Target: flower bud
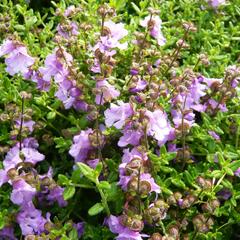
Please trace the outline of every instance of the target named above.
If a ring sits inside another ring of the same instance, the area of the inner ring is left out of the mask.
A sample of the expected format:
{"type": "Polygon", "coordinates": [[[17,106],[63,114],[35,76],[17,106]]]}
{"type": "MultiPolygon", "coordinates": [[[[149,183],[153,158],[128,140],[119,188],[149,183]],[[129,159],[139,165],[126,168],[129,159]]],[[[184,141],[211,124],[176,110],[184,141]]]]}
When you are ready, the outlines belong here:
{"type": "Polygon", "coordinates": [[[44,225],[45,230],[48,232],[49,232],[54,228],[54,224],[50,222],[46,222],[44,225]]]}
{"type": "Polygon", "coordinates": [[[148,195],[151,190],[151,184],[147,181],[144,180],[140,182],[139,190],[141,195],[141,196],[145,196],[148,195]]]}
{"type": "Polygon", "coordinates": [[[34,235],[27,235],[26,237],[25,235],[25,240],[37,240],[37,237],[34,235]]]}
{"type": "Polygon", "coordinates": [[[18,171],[14,168],[12,168],[7,171],[7,175],[11,180],[15,179],[18,175],[18,171]]]}
{"type": "Polygon", "coordinates": [[[202,189],[205,185],[205,179],[203,178],[204,177],[198,176],[196,180],[197,183],[202,189]]]}
{"type": "Polygon", "coordinates": [[[175,237],[173,238],[177,238],[179,235],[179,229],[177,225],[172,225],[174,226],[171,226],[168,230],[169,235],[175,237]]]}
{"type": "Polygon", "coordinates": [[[89,133],[88,137],[90,142],[93,147],[102,147],[104,143],[104,136],[103,136],[101,131],[99,130],[94,130],[93,133],[89,133]]]}
{"type": "Polygon", "coordinates": [[[161,234],[159,233],[154,233],[149,240],[162,240],[163,239],[161,234]]]}
{"type": "Polygon", "coordinates": [[[128,190],[132,192],[137,192],[138,188],[138,181],[137,177],[133,177],[128,183],[128,190]]]}
{"type": "Polygon", "coordinates": [[[142,159],[140,158],[135,158],[130,161],[132,162],[127,163],[126,168],[125,166],[126,172],[129,175],[135,174],[137,175],[142,165],[142,159]]]}
{"type": "Polygon", "coordinates": [[[142,220],[133,218],[132,217],[132,221],[130,225],[128,226],[130,230],[138,232],[142,231],[144,227],[144,224],[142,220]]]}

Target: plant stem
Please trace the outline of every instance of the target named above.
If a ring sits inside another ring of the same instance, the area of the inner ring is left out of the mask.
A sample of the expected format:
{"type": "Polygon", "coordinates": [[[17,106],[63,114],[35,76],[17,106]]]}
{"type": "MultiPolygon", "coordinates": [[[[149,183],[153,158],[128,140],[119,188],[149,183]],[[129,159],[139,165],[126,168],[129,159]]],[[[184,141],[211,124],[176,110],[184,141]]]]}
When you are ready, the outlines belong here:
{"type": "Polygon", "coordinates": [[[139,207],[138,205],[139,210],[138,208],[139,212],[139,214],[140,216],[142,212],[141,211],[141,204],[140,189],[140,184],[141,170],[141,166],[138,171],[138,175],[137,190],[137,195],[139,207]]]}
{"type": "Polygon", "coordinates": [[[111,215],[110,210],[108,205],[107,200],[105,196],[103,190],[98,187],[99,185],[99,181],[97,177],[96,181],[96,185],[101,197],[103,206],[104,206],[105,210],[107,214],[107,216],[110,216],[111,215]]]}
{"type": "Polygon", "coordinates": [[[21,113],[20,124],[19,135],[20,149],[20,153],[22,149],[22,132],[24,117],[24,97],[22,97],[21,106],[21,113]]]}
{"type": "Polygon", "coordinates": [[[182,147],[183,155],[182,160],[183,162],[182,169],[184,169],[186,163],[185,162],[185,151],[186,145],[185,147],[186,143],[186,135],[184,129],[184,115],[185,115],[184,111],[186,103],[187,95],[187,93],[186,93],[183,105],[182,112],[182,121],[181,123],[182,127],[181,125],[182,129],[181,127],[182,133],[182,147]]]}

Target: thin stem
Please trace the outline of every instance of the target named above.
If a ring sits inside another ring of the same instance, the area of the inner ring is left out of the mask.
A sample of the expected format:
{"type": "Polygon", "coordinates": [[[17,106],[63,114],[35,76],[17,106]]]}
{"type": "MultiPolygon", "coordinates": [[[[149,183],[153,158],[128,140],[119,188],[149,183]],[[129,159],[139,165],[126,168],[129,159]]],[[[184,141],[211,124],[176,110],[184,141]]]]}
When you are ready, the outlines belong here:
{"type": "Polygon", "coordinates": [[[108,216],[110,216],[111,212],[110,214],[110,210],[108,205],[107,200],[105,196],[103,190],[98,187],[99,185],[99,181],[100,180],[96,179],[96,185],[100,194],[100,195],[102,199],[102,203],[105,209],[108,216]]]}
{"type": "Polygon", "coordinates": [[[70,67],[72,66],[69,66],[68,62],[64,54],[64,52],[60,44],[59,43],[58,41],[57,44],[61,53],[62,56],[67,66],[70,71],[70,72],[77,82],[78,78],[77,74],[73,71],[74,70],[70,67]]]}
{"type": "Polygon", "coordinates": [[[141,167],[139,167],[138,174],[137,190],[137,195],[139,207],[138,205],[139,210],[138,208],[139,212],[139,214],[140,216],[142,212],[141,209],[141,204],[140,189],[140,183],[141,171],[141,167]]]}
{"type": "Polygon", "coordinates": [[[185,115],[184,111],[186,103],[187,95],[187,93],[186,93],[183,106],[182,111],[182,120],[181,124],[182,136],[182,147],[183,155],[182,159],[183,163],[182,168],[183,170],[185,166],[185,151],[186,145],[185,147],[186,143],[186,135],[184,129],[184,115],[185,115]]]}
{"type": "Polygon", "coordinates": [[[185,32],[182,40],[183,40],[179,45],[174,51],[171,57],[172,59],[172,60],[168,67],[165,71],[163,75],[164,76],[166,75],[173,65],[173,64],[176,60],[181,49],[184,43],[184,41],[187,37],[188,31],[189,33],[189,27],[185,32]]]}
{"type": "Polygon", "coordinates": [[[95,187],[94,186],[90,186],[85,184],[76,184],[72,183],[69,185],[76,187],[90,189],[94,189],[95,187]]]}
{"type": "Polygon", "coordinates": [[[101,28],[101,36],[103,36],[104,27],[105,15],[102,15],[101,28]]]}
{"type": "Polygon", "coordinates": [[[162,229],[163,234],[166,235],[166,230],[164,225],[161,219],[160,222],[159,222],[162,229]]]}
{"type": "Polygon", "coordinates": [[[105,167],[102,156],[101,147],[102,147],[100,141],[99,136],[100,138],[99,133],[99,119],[100,111],[100,107],[102,103],[103,97],[103,91],[101,94],[100,101],[97,113],[96,122],[96,127],[95,127],[97,135],[97,149],[98,159],[102,162],[103,166],[103,171],[105,174],[105,167]]]}
{"type": "Polygon", "coordinates": [[[238,124],[236,134],[235,146],[237,150],[239,143],[240,126],[238,124]]]}
{"type": "Polygon", "coordinates": [[[48,107],[46,108],[54,112],[58,115],[65,119],[66,120],[70,121],[69,120],[69,119],[61,113],[54,109],[49,106],[45,106],[48,107]]]}
{"type": "Polygon", "coordinates": [[[20,124],[19,135],[18,133],[19,137],[20,147],[20,153],[22,149],[22,132],[24,117],[24,97],[22,97],[21,106],[21,111],[20,124]]]}
{"type": "MultiPolygon", "coordinates": [[[[148,33],[149,28],[148,26],[144,36],[142,43],[139,47],[139,49],[136,59],[140,61],[139,62],[141,61],[142,57],[142,51],[144,48],[144,44],[145,44],[148,33]]],[[[151,13],[150,18],[148,22],[151,22],[152,18],[152,14],[151,13]]]]}

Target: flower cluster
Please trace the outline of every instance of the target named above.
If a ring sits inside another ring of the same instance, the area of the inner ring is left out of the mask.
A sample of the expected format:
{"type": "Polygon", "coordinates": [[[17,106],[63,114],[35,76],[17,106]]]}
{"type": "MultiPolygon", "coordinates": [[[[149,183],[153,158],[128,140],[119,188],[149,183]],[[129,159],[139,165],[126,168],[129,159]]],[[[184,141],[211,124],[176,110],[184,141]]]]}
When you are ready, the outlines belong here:
{"type": "MultiPolygon", "coordinates": [[[[192,37],[198,30],[192,22],[183,22],[176,32],[172,41],[166,15],[151,7],[147,9],[145,3],[141,1],[140,8],[134,3],[130,6],[139,14],[128,19],[129,24],[121,22],[114,8],[106,4],[93,3],[90,7],[83,4],[79,7],[71,5],[66,10],[63,3],[53,3],[57,8],[53,17],[57,22],[55,35],[50,44],[44,41],[40,19],[32,32],[41,35],[40,42],[47,50],[46,54],[38,54],[38,48],[32,50],[36,57],[29,56],[25,43],[33,44],[31,38],[22,40],[14,34],[8,36],[0,46],[0,57],[4,56],[7,75],[5,85],[13,86],[14,97],[3,95],[2,110],[0,108],[0,120],[2,124],[1,137],[0,155],[3,160],[0,166],[0,190],[7,188],[9,197],[3,198],[3,204],[14,205],[13,213],[0,213],[0,239],[16,239],[21,235],[28,239],[80,239],[84,233],[84,239],[97,238],[102,234],[103,239],[140,240],[147,238],[151,240],[172,240],[201,238],[205,234],[208,239],[217,238],[221,239],[222,234],[219,230],[235,222],[240,216],[237,210],[239,196],[238,183],[240,172],[239,155],[239,145],[240,123],[238,119],[240,70],[238,64],[226,67],[223,73],[214,78],[210,69],[213,59],[202,53],[195,56],[191,50],[192,37]],[[99,221],[103,223],[101,230],[94,224],[99,221]],[[34,85],[34,93],[28,93],[34,85]],[[17,224],[18,232],[12,228],[17,224]],[[230,221],[225,222],[227,215],[230,221]],[[98,219],[93,217],[99,213],[98,219]]],[[[214,11],[210,10],[211,14],[217,13],[225,1],[205,1],[214,11]]],[[[19,13],[25,11],[18,6],[19,13]]],[[[111,6],[119,4],[111,2],[111,6]]],[[[24,22],[30,20],[24,17],[24,22]]]]}

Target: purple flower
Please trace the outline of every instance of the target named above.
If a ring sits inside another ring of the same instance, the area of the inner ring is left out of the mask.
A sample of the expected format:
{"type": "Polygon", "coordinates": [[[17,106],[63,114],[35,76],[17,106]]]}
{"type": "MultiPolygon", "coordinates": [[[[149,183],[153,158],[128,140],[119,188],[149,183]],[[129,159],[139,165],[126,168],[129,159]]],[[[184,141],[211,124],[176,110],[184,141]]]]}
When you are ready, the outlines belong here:
{"type": "Polygon", "coordinates": [[[218,193],[217,191],[217,194],[218,198],[225,200],[227,200],[232,196],[232,192],[228,189],[226,188],[221,189],[218,193]]]}
{"type": "Polygon", "coordinates": [[[210,87],[211,87],[213,83],[217,83],[216,82],[220,84],[223,82],[223,79],[210,78],[204,77],[203,78],[203,82],[205,82],[209,88],[210,87]]]}
{"type": "Polygon", "coordinates": [[[12,185],[13,189],[13,190],[11,194],[11,201],[15,204],[20,205],[24,205],[32,201],[32,200],[36,193],[36,189],[34,188],[23,180],[24,179],[20,179],[13,181],[12,185]]]}
{"type": "Polygon", "coordinates": [[[75,36],[79,34],[78,29],[78,27],[76,23],[74,22],[68,22],[68,25],[67,30],[64,25],[60,24],[58,24],[56,29],[57,29],[59,35],[60,35],[66,39],[68,39],[72,36],[75,36]]]}
{"type": "Polygon", "coordinates": [[[48,91],[50,88],[50,78],[46,80],[43,77],[42,70],[44,74],[44,68],[40,67],[39,70],[40,71],[34,71],[31,76],[31,80],[36,83],[37,83],[37,89],[45,91],[48,91]]]}
{"type": "Polygon", "coordinates": [[[80,222],[76,224],[74,222],[73,227],[77,230],[78,236],[78,238],[81,238],[82,234],[83,236],[84,228],[84,223],[82,222],[80,222]]]}
{"type": "Polygon", "coordinates": [[[124,149],[123,152],[124,153],[122,157],[122,163],[129,163],[132,159],[136,158],[140,158],[144,161],[147,161],[148,160],[147,153],[143,151],[141,151],[136,147],[135,147],[130,151],[128,147],[128,149],[124,149]]]}
{"type": "Polygon", "coordinates": [[[73,140],[73,144],[70,149],[69,153],[75,160],[75,162],[83,162],[87,158],[89,151],[93,149],[89,140],[89,137],[88,137],[90,133],[94,133],[92,129],[88,129],[86,130],[82,130],[79,135],[74,136],[73,140]]]}
{"type": "Polygon", "coordinates": [[[132,85],[131,88],[128,90],[132,93],[136,93],[141,91],[145,89],[147,85],[147,81],[139,79],[135,84],[134,88],[132,85]]]}
{"type": "Polygon", "coordinates": [[[40,210],[36,209],[32,203],[29,203],[25,205],[18,214],[17,217],[17,221],[20,226],[22,233],[24,236],[32,234],[40,234],[45,230],[44,227],[44,226],[47,221],[43,216],[42,218],[42,214],[40,210]]]}
{"type": "Polygon", "coordinates": [[[211,7],[216,8],[217,8],[226,3],[226,1],[224,0],[205,0],[211,7]]]}
{"type": "Polygon", "coordinates": [[[64,12],[64,16],[67,17],[71,16],[75,11],[76,9],[74,5],[72,5],[68,7],[64,12]]]}
{"type": "MultiPolygon", "coordinates": [[[[173,120],[175,127],[179,127],[182,123],[182,114],[180,110],[174,110],[174,108],[171,112],[173,119],[173,120]]],[[[195,114],[191,112],[190,112],[184,115],[184,123],[189,125],[187,126],[191,127],[192,126],[194,122],[195,114]]]]}
{"type": "Polygon", "coordinates": [[[215,140],[220,141],[220,136],[218,134],[217,135],[215,131],[208,131],[209,135],[213,137],[215,140]]]}
{"type": "Polygon", "coordinates": [[[140,145],[139,144],[140,140],[143,135],[143,131],[138,129],[134,129],[133,127],[134,123],[132,122],[128,122],[125,126],[122,132],[123,134],[123,136],[121,136],[118,142],[118,146],[120,147],[124,147],[130,144],[134,146],[140,145]]]}
{"type": "Polygon", "coordinates": [[[4,227],[4,228],[0,230],[0,239],[5,240],[3,239],[8,240],[17,240],[17,238],[15,238],[14,234],[14,230],[12,226],[8,226],[4,227]]]}
{"type": "MultiPolygon", "coordinates": [[[[30,120],[28,121],[23,121],[22,127],[28,128],[28,129],[30,132],[30,134],[33,130],[33,126],[35,125],[35,121],[30,120]]],[[[15,121],[16,127],[19,129],[20,128],[21,120],[19,119],[15,121]]]]}
{"type": "MultiPolygon", "coordinates": [[[[20,151],[19,147],[20,147],[19,143],[17,144],[11,148],[5,157],[4,161],[3,162],[4,169],[0,171],[0,177],[1,175],[0,182],[0,186],[9,180],[8,179],[7,173],[11,168],[15,168],[17,164],[22,162],[22,160],[19,155],[20,155],[20,151]]],[[[44,160],[45,156],[37,151],[36,149],[38,145],[37,141],[33,138],[27,138],[23,140],[23,141],[21,153],[22,153],[25,159],[24,160],[25,162],[29,162],[33,164],[34,165],[38,162],[44,160]]]]}
{"type": "Polygon", "coordinates": [[[150,35],[157,40],[159,46],[161,46],[165,45],[166,41],[165,37],[163,35],[161,30],[162,26],[162,21],[159,16],[146,16],[145,19],[140,21],[140,25],[143,27],[148,27],[150,31],[150,35]],[[151,25],[150,29],[149,27],[149,23],[150,19],[151,19],[150,27],[151,25]]]}
{"type": "Polygon", "coordinates": [[[126,36],[127,36],[128,32],[124,27],[124,24],[122,23],[115,23],[110,20],[105,22],[104,21],[104,26],[108,28],[110,31],[110,36],[115,39],[120,40],[126,36]]]}
{"type": "Polygon", "coordinates": [[[118,217],[111,215],[110,216],[107,220],[107,224],[111,232],[119,235],[115,238],[118,240],[142,240],[142,237],[148,237],[147,235],[143,234],[141,234],[138,232],[133,231],[126,227],[121,224],[120,221],[119,217],[118,217]]]}
{"type": "Polygon", "coordinates": [[[126,49],[127,45],[126,43],[124,44],[117,42],[126,36],[127,36],[128,32],[124,27],[124,24],[122,23],[115,23],[110,20],[104,23],[104,26],[108,28],[110,31],[110,35],[109,37],[104,39],[104,37],[100,39],[106,44],[103,45],[110,47],[108,48],[113,48],[117,47],[121,49],[126,49]],[[108,41],[109,43],[105,42],[108,41]]]}
{"type": "Polygon", "coordinates": [[[122,101],[118,101],[117,104],[119,105],[117,105],[113,103],[110,104],[110,108],[108,109],[104,112],[105,118],[105,123],[107,127],[115,126],[117,129],[121,129],[124,125],[126,120],[133,115],[133,111],[132,107],[129,103],[125,103],[122,101]]]}
{"type": "Polygon", "coordinates": [[[234,173],[235,176],[240,177],[240,168],[238,168],[234,173]]]}
{"type": "Polygon", "coordinates": [[[57,47],[52,54],[48,55],[46,59],[45,60],[45,66],[39,69],[42,75],[44,81],[50,82],[51,78],[54,77],[56,83],[57,82],[58,83],[63,81],[66,80],[67,77],[69,73],[67,66],[71,66],[72,64],[73,59],[72,56],[63,49],[60,51],[57,47]],[[65,57],[61,56],[63,51],[64,56],[65,57]],[[64,61],[66,60],[67,62],[64,61]]]}
{"type": "MultiPolygon", "coordinates": [[[[140,181],[146,181],[150,184],[151,188],[149,192],[149,193],[154,192],[159,193],[161,192],[160,187],[156,184],[154,180],[149,173],[142,173],[140,176],[140,181]]],[[[127,191],[128,187],[128,184],[131,179],[131,176],[120,175],[120,179],[118,185],[120,185],[124,191],[127,191]]]]}
{"type": "Polygon", "coordinates": [[[68,85],[64,83],[70,83],[71,85],[71,81],[67,81],[69,80],[65,81],[64,81],[60,84],[59,85],[58,91],[55,94],[55,95],[58,99],[62,101],[65,108],[66,109],[70,109],[73,105],[75,101],[75,97],[70,96],[69,91],[69,90],[71,86],[72,85],[68,86],[66,86],[68,85]]]}
{"type": "Polygon", "coordinates": [[[17,46],[22,46],[22,45],[9,39],[6,39],[6,41],[5,39],[0,47],[0,57],[10,53],[15,50],[17,46]]]}
{"type": "Polygon", "coordinates": [[[56,200],[57,202],[60,207],[64,207],[68,204],[67,203],[63,198],[63,194],[64,188],[60,187],[61,186],[57,186],[55,187],[49,191],[46,197],[46,200],[50,202],[51,203],[55,202],[56,200]]]}
{"type": "Polygon", "coordinates": [[[209,99],[208,102],[209,106],[210,104],[211,109],[215,110],[216,108],[221,111],[223,112],[227,112],[228,110],[225,104],[219,104],[216,100],[212,99],[209,99]]]}
{"type": "Polygon", "coordinates": [[[96,104],[98,104],[102,105],[106,102],[111,102],[111,100],[117,98],[120,94],[120,92],[119,91],[115,89],[115,87],[110,84],[109,84],[107,80],[103,80],[101,81],[97,81],[96,86],[96,88],[100,90],[102,92],[97,94],[95,100],[96,104]]]}
{"type": "Polygon", "coordinates": [[[25,74],[28,72],[28,68],[33,65],[35,61],[32,57],[28,55],[27,50],[24,46],[20,46],[22,47],[18,47],[9,54],[5,60],[5,62],[7,66],[6,71],[12,76],[18,73],[25,74]]]}
{"type": "Polygon", "coordinates": [[[157,140],[159,145],[162,145],[168,141],[170,136],[172,132],[172,127],[171,127],[166,114],[160,110],[156,110],[153,112],[147,110],[145,114],[148,117],[149,121],[147,128],[147,134],[153,137],[157,140]]]}

